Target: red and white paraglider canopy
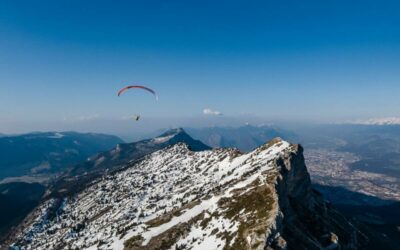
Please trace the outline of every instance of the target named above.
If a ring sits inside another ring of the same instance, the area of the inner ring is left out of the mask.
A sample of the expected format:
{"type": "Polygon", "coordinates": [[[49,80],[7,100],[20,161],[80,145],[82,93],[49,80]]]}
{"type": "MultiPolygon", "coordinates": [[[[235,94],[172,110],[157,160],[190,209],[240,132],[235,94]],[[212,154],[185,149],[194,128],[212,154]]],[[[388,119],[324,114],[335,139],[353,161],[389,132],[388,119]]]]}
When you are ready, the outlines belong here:
{"type": "Polygon", "coordinates": [[[141,89],[142,89],[147,91],[153,94],[156,98],[158,101],[158,97],[155,91],[145,86],[137,85],[130,85],[132,86],[127,86],[123,88],[118,92],[118,96],[119,96],[125,92],[126,91],[130,89],[136,89],[134,88],[141,89]]]}

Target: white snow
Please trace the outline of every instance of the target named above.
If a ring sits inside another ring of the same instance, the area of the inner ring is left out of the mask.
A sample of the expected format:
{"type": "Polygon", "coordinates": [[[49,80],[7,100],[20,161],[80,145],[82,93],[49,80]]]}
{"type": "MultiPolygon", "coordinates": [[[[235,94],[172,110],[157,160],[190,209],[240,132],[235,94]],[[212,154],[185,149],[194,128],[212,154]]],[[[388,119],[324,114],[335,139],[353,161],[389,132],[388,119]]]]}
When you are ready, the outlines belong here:
{"type": "Polygon", "coordinates": [[[346,122],[343,123],[345,124],[350,124],[369,125],[400,125],[400,117],[384,117],[380,118],[375,118],[354,120],[346,122]]]}
{"type": "Polygon", "coordinates": [[[49,138],[56,139],[60,139],[64,137],[65,135],[62,134],[57,132],[58,133],[54,133],[53,135],[47,137],[49,138]]]}
{"type": "Polygon", "coordinates": [[[169,140],[175,136],[175,134],[172,134],[172,135],[161,137],[157,137],[153,139],[155,143],[163,143],[169,140]]]}
{"type": "Polygon", "coordinates": [[[152,228],[148,231],[142,234],[142,237],[145,239],[142,245],[146,245],[151,238],[160,234],[164,232],[170,228],[180,223],[186,222],[188,221],[205,210],[211,208],[216,205],[216,204],[219,199],[220,198],[214,197],[213,196],[210,200],[206,200],[204,201],[200,204],[194,207],[187,211],[182,215],[178,217],[174,217],[170,222],[163,224],[162,225],[158,227],[152,228]]]}

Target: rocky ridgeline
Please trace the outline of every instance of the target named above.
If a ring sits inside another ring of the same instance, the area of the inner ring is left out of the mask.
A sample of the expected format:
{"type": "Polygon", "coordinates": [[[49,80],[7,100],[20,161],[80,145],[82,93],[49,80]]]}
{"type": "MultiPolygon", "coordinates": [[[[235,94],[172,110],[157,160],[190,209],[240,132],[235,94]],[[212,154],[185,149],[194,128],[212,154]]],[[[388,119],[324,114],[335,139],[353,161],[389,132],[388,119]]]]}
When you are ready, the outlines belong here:
{"type": "Polygon", "coordinates": [[[195,152],[191,151],[185,143],[179,143],[146,156],[143,160],[131,164],[124,170],[113,174],[105,175],[78,194],[62,199],[51,199],[44,203],[30,216],[32,220],[26,224],[24,230],[14,238],[13,248],[34,249],[307,249],[362,249],[368,240],[355,227],[326,203],[319,194],[311,189],[310,180],[304,161],[302,148],[279,139],[275,139],[247,154],[243,154],[236,149],[218,149],[195,152]]]}

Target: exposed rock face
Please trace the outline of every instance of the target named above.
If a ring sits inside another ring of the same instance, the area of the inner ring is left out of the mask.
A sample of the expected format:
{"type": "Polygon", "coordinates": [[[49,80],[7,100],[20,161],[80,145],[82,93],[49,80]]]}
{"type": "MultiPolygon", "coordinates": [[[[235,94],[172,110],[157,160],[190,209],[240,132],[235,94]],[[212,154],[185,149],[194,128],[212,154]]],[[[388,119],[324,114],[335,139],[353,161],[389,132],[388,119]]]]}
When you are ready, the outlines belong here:
{"type": "Polygon", "coordinates": [[[295,150],[290,152],[276,161],[280,174],[278,179],[277,190],[280,208],[283,213],[283,219],[280,224],[279,237],[269,245],[273,249],[280,249],[283,245],[288,249],[365,249],[369,240],[355,227],[340,214],[324,201],[323,197],[319,193],[312,189],[309,174],[304,163],[303,150],[301,146],[296,145],[295,150]]]}
{"type": "Polygon", "coordinates": [[[305,166],[302,148],[279,139],[275,139],[247,154],[243,154],[234,149],[218,149],[199,152],[190,151],[186,145],[181,143],[153,153],[140,162],[132,164],[124,171],[105,177],[80,193],[62,202],[57,208],[56,216],[49,216],[49,207],[54,207],[57,202],[51,199],[41,206],[36,212],[35,218],[15,240],[14,246],[21,246],[26,249],[258,249],[363,249],[367,239],[353,226],[325,203],[320,195],[311,189],[309,174],[305,166]]]}

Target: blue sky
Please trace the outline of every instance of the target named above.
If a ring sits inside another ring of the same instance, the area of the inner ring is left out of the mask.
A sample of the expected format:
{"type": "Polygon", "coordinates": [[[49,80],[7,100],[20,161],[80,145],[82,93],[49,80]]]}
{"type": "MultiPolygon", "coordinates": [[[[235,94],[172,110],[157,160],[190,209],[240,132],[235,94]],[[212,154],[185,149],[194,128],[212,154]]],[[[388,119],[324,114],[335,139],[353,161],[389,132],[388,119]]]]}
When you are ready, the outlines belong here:
{"type": "Polygon", "coordinates": [[[352,119],[392,116],[400,116],[400,3],[393,1],[166,1],[0,1],[0,132],[17,133],[35,130],[79,130],[118,133],[126,133],[170,126],[228,124],[234,120],[243,121],[305,120],[330,122],[352,119]],[[133,92],[121,97],[115,97],[118,89],[129,83],[143,83],[156,90],[160,98],[157,103],[148,93],[133,92]],[[142,121],[133,128],[131,122],[123,118],[141,113],[142,121]],[[222,112],[224,116],[210,117],[201,113],[206,108],[222,112]]]}

